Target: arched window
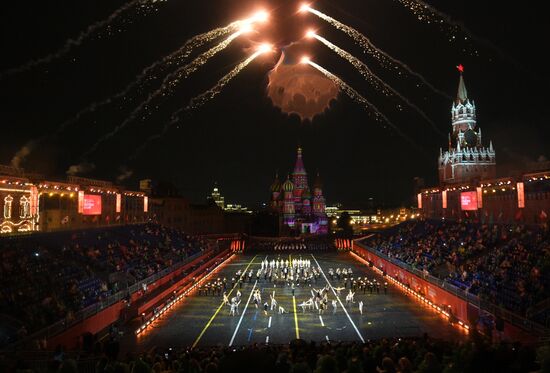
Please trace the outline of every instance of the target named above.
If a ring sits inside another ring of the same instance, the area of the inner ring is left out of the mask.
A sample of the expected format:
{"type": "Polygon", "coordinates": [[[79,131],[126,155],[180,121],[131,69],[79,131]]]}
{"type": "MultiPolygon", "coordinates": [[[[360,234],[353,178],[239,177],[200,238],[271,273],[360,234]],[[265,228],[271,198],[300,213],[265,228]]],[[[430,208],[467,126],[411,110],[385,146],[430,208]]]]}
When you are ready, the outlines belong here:
{"type": "Polygon", "coordinates": [[[20,199],[20,216],[21,218],[30,217],[30,201],[28,197],[24,196],[23,195],[20,199]]]}
{"type": "Polygon", "coordinates": [[[9,194],[8,196],[4,198],[4,218],[9,219],[11,218],[12,208],[13,196],[12,198],[9,194]]]}

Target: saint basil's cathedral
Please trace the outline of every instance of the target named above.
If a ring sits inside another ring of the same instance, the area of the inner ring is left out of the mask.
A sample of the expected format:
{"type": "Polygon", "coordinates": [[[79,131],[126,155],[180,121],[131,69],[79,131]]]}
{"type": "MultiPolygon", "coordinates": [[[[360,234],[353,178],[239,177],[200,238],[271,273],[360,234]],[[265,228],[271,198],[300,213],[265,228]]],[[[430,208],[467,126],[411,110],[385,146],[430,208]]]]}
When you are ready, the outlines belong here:
{"type": "Polygon", "coordinates": [[[287,178],[282,184],[277,175],[270,189],[271,197],[270,208],[279,214],[280,233],[284,233],[313,234],[320,235],[328,233],[328,219],[325,210],[325,199],[322,192],[322,184],[319,174],[317,174],[313,184],[313,194],[311,191],[302,156],[302,149],[298,148],[296,161],[293,173],[287,177],[287,178]]]}

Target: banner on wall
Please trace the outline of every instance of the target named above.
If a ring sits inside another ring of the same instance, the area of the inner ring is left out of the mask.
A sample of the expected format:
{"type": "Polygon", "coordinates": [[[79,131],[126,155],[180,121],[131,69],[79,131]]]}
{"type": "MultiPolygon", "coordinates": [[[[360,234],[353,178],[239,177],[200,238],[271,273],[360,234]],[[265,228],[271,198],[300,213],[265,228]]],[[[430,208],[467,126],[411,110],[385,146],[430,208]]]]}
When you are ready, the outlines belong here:
{"type": "Polygon", "coordinates": [[[483,200],[482,189],[481,187],[477,187],[476,189],[477,195],[477,205],[480,210],[483,206],[483,200]]]}
{"type": "Polygon", "coordinates": [[[121,195],[122,194],[118,193],[116,195],[116,213],[120,213],[121,211],[121,195]]]}
{"type": "Polygon", "coordinates": [[[78,212],[79,214],[83,214],[84,204],[84,191],[79,191],[78,194],[78,212]]]}
{"type": "Polygon", "coordinates": [[[101,215],[101,206],[102,208],[101,201],[101,195],[90,195],[84,194],[83,199],[83,205],[82,214],[85,215],[101,215]]]}
{"type": "Polygon", "coordinates": [[[477,191],[470,191],[466,192],[461,192],[460,198],[461,204],[461,209],[464,211],[474,211],[478,209],[477,195],[477,191]]]}
{"type": "Polygon", "coordinates": [[[517,194],[518,204],[518,208],[523,208],[525,207],[524,190],[524,183],[522,182],[518,182],[517,185],[517,194]]]}

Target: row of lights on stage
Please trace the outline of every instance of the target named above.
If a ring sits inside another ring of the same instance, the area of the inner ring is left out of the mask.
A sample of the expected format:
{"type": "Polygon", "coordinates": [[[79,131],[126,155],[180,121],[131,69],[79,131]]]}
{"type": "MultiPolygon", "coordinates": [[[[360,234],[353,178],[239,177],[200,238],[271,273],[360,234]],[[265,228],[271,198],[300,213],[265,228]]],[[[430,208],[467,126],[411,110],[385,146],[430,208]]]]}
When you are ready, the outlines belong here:
{"type": "Polygon", "coordinates": [[[149,326],[157,319],[174,306],[198,286],[201,284],[219,269],[219,267],[226,263],[233,255],[232,253],[221,262],[212,270],[184,292],[177,297],[166,305],[148,320],[140,327],[135,331],[135,335],[139,335],[149,326]]]}
{"type": "MultiPolygon", "coordinates": [[[[500,191],[504,192],[508,190],[505,188],[501,188],[500,190],[494,189],[491,190],[492,193],[497,193],[495,192],[500,191]]],[[[486,194],[490,191],[486,189],[484,189],[483,192],[485,194],[486,194]]],[[[514,187],[512,187],[511,190],[516,190],[516,188],[514,187]]]]}
{"type": "MultiPolygon", "coordinates": [[[[415,297],[420,301],[442,315],[448,318],[450,317],[450,314],[443,308],[434,303],[419,293],[410,288],[401,282],[390,275],[386,274],[385,278],[387,278],[396,285],[400,287],[404,291],[415,297]]],[[[468,333],[470,327],[466,324],[460,320],[458,320],[457,325],[468,333]]],[[[366,264],[369,264],[366,260],[354,252],[352,251],[351,253],[366,264]]],[[[377,272],[383,276],[383,271],[375,266],[371,267],[377,272]]]]}
{"type": "Polygon", "coordinates": [[[7,180],[1,180],[0,182],[3,184],[14,185],[18,185],[25,186],[32,185],[32,183],[16,181],[14,182],[7,180]]]}
{"type": "Polygon", "coordinates": [[[61,197],[63,197],[67,195],[69,198],[73,198],[74,197],[74,193],[67,193],[69,194],[62,193],[58,193],[50,192],[46,194],[50,197],[54,197],[52,196],[60,194],[58,195],[61,197]]]}
{"type": "MultiPolygon", "coordinates": [[[[510,180],[506,181],[501,181],[497,183],[489,183],[485,184],[483,183],[479,186],[482,188],[491,187],[491,186],[495,187],[506,186],[511,185],[512,182],[510,180]]],[[[528,179],[527,181],[530,182],[548,180],[550,179],[550,175],[545,175],[541,177],[533,177],[528,179]]],[[[470,186],[463,186],[459,187],[448,188],[444,190],[448,191],[465,190],[470,189],[470,186]]],[[[424,191],[424,194],[437,193],[441,191],[438,189],[431,189],[433,190],[424,191]]],[[[500,191],[506,191],[506,188],[501,188],[500,191]]],[[[497,192],[497,189],[492,189],[493,193],[497,192]]],[[[514,190],[517,188],[513,187],[510,189],[514,190]]],[[[484,193],[487,193],[487,190],[484,189],[484,193]]]]}
{"type": "Polygon", "coordinates": [[[537,181],[541,181],[550,179],[550,175],[545,175],[541,177],[533,177],[528,179],[529,182],[537,181]]]}

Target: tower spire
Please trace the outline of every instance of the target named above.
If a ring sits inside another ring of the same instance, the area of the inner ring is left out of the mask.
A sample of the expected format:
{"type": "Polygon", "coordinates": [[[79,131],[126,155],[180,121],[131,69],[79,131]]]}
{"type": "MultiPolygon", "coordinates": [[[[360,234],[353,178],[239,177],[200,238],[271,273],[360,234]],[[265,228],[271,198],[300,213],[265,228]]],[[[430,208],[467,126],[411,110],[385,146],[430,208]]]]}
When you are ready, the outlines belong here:
{"type": "Polygon", "coordinates": [[[464,67],[461,64],[457,66],[457,68],[460,73],[459,83],[457,92],[457,96],[456,99],[457,103],[464,103],[468,98],[467,90],[465,84],[463,76],[464,67]]]}

